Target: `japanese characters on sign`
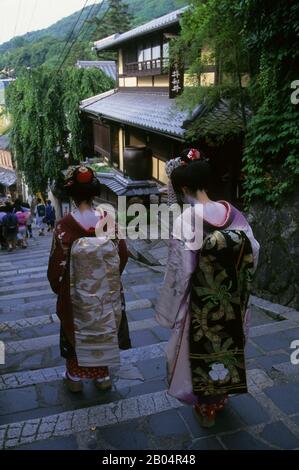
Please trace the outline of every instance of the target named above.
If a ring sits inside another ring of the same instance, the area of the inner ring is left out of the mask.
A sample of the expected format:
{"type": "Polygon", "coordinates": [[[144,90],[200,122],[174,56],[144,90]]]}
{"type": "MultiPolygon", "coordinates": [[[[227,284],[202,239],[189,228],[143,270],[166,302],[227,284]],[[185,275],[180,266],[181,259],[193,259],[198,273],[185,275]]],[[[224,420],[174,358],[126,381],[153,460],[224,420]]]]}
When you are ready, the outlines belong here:
{"type": "Polygon", "coordinates": [[[184,69],[181,67],[176,63],[170,67],[169,74],[169,96],[170,98],[174,98],[181,94],[183,90],[184,84],[184,69]]]}

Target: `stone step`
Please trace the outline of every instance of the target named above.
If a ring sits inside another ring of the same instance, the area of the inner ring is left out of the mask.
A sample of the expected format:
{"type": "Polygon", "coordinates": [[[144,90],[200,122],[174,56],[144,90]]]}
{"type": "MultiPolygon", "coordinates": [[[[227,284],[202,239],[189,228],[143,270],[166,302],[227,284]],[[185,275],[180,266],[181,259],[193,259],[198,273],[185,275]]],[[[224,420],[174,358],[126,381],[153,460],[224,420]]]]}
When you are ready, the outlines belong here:
{"type": "MultiPolygon", "coordinates": [[[[59,318],[55,315],[47,315],[25,318],[27,319],[12,320],[0,323],[0,333],[2,333],[2,340],[11,338],[7,333],[16,337],[18,336],[18,330],[24,334],[24,330],[28,329],[29,331],[26,339],[19,339],[12,341],[10,340],[5,342],[6,354],[16,354],[24,352],[28,352],[41,351],[47,348],[58,345],[59,341],[59,318]],[[47,326],[51,325],[58,334],[52,334],[44,335],[41,327],[47,326]],[[33,337],[29,337],[32,332],[34,333],[33,337]],[[40,327],[40,336],[37,327],[40,327]]],[[[268,334],[282,333],[288,330],[296,329],[297,325],[294,321],[286,320],[287,321],[260,325],[250,328],[249,337],[252,339],[268,334]]],[[[159,326],[154,318],[142,319],[144,320],[129,321],[129,328],[131,332],[145,330],[154,328],[159,326]]],[[[135,302],[128,302],[127,309],[128,312],[133,311],[136,304],[135,302]]]]}
{"type": "MultiPolygon", "coordinates": [[[[21,275],[16,274],[5,279],[1,279],[0,296],[5,294],[7,292],[14,291],[19,292],[30,288],[33,290],[37,287],[49,287],[49,283],[47,279],[46,269],[42,266],[40,268],[42,269],[37,271],[38,266],[34,266],[34,270],[27,271],[21,275]],[[41,284],[38,284],[40,280],[41,284]]],[[[150,273],[143,275],[138,271],[132,273],[131,271],[125,271],[122,275],[122,280],[124,285],[130,285],[137,292],[145,290],[151,290],[156,287],[163,281],[161,276],[150,273]],[[146,279],[148,282],[145,284],[146,279]]]]}
{"type": "Polygon", "coordinates": [[[136,366],[131,365],[129,366],[123,366],[114,372],[110,371],[113,382],[112,389],[105,393],[99,392],[94,386],[93,381],[89,380],[84,380],[84,393],[76,394],[69,393],[61,374],[60,379],[54,382],[38,384],[14,390],[0,391],[0,425],[22,420],[38,418],[51,415],[60,412],[60,413],[90,406],[107,404],[124,398],[135,397],[145,392],[145,387],[148,388],[147,392],[155,392],[164,390],[167,385],[165,378],[165,366],[164,364],[163,377],[158,380],[149,380],[145,383],[144,377],[136,366]]]}
{"type": "MultiPolygon", "coordinates": [[[[55,315],[46,315],[41,317],[34,317],[23,320],[18,320],[13,326],[13,322],[0,323],[1,340],[5,342],[6,348],[6,353],[10,354],[28,351],[38,351],[44,348],[58,345],[59,341],[59,318],[55,315]],[[24,328],[20,326],[24,324],[24,328]]],[[[140,331],[157,327],[159,325],[154,318],[145,318],[147,319],[133,321],[129,321],[129,328],[131,332],[136,331],[140,331]]]]}
{"type": "MultiPolygon", "coordinates": [[[[56,381],[61,379],[65,366],[64,365],[56,367],[51,367],[33,370],[28,370],[3,374],[0,377],[0,390],[6,390],[25,387],[41,383],[46,383],[56,381]]],[[[122,366],[135,364],[139,362],[165,357],[165,350],[166,342],[161,342],[159,343],[153,344],[146,346],[130,349],[125,351],[121,351],[121,362],[122,366]]],[[[116,375],[115,371],[114,375],[116,375]]]]}
{"type": "Polygon", "coordinates": [[[7,273],[7,272],[10,273],[10,271],[18,270],[24,268],[29,269],[27,268],[39,267],[43,267],[48,266],[48,257],[46,258],[40,258],[24,260],[20,260],[13,263],[12,267],[8,270],[0,270],[0,275],[7,273]]]}
{"type": "Polygon", "coordinates": [[[12,270],[0,272],[0,280],[5,279],[9,277],[14,277],[21,274],[26,274],[30,275],[32,273],[36,272],[40,272],[42,273],[47,271],[47,265],[43,265],[45,266],[35,266],[27,268],[17,268],[12,270]]]}
{"type": "MultiPolygon", "coordinates": [[[[18,319],[30,316],[41,315],[47,313],[51,314],[55,311],[56,299],[56,295],[49,289],[36,292],[22,292],[15,294],[0,295],[0,321],[5,321],[11,319],[18,319]],[[36,300],[31,301],[32,296],[36,300]]],[[[145,308],[149,308],[153,305],[151,300],[147,299],[137,299],[135,300],[126,301],[130,309],[135,310],[145,308]]]]}
{"type": "Polygon", "coordinates": [[[16,283],[16,282],[12,285],[7,285],[3,287],[0,287],[0,296],[3,294],[16,291],[17,292],[23,291],[27,289],[31,289],[33,290],[37,288],[46,287],[50,286],[48,280],[42,281],[41,281],[39,276],[39,281],[34,281],[23,283],[16,283]]]}
{"type": "Polygon", "coordinates": [[[299,312],[293,308],[274,303],[264,299],[259,298],[255,296],[251,296],[251,303],[262,311],[267,313],[268,315],[277,320],[291,320],[299,324],[299,312]]]}
{"type": "MultiPolygon", "coordinates": [[[[168,394],[166,389],[164,388],[146,394],[142,393],[132,396],[113,399],[113,392],[106,392],[112,399],[110,402],[82,408],[65,411],[61,411],[51,414],[45,416],[14,421],[0,426],[0,449],[9,449],[31,443],[63,436],[68,436],[86,431],[90,432],[104,430],[105,428],[115,424],[128,424],[134,420],[149,416],[157,416],[161,413],[173,410],[187,408],[186,406],[168,394]]],[[[273,381],[260,369],[254,369],[248,372],[248,382],[249,392],[256,394],[260,393],[265,389],[273,385],[273,381]]],[[[137,384],[132,387],[137,389],[141,386],[137,384]]],[[[101,394],[97,396],[101,399],[106,394],[101,394]]],[[[121,396],[122,386],[118,390],[121,396]]],[[[127,385],[123,383],[125,389],[127,385]]],[[[35,412],[31,409],[32,414],[35,412]]],[[[30,406],[34,406],[33,402],[30,406]]]]}
{"type": "MultiPolygon", "coordinates": [[[[14,354],[23,352],[27,352],[43,350],[50,347],[55,346],[59,344],[59,324],[56,319],[56,326],[57,334],[52,334],[45,336],[38,336],[20,340],[12,341],[5,342],[5,348],[6,354],[14,354]]],[[[133,321],[129,322],[129,328],[131,332],[144,330],[150,328],[148,329],[158,326],[157,322],[153,319],[145,319],[143,320],[133,321]]]]}
{"type": "Polygon", "coordinates": [[[6,301],[19,300],[25,302],[26,299],[36,298],[40,297],[44,297],[46,296],[50,298],[51,297],[56,298],[56,296],[49,287],[45,289],[38,289],[37,291],[33,291],[27,292],[26,291],[7,294],[1,294],[0,297],[0,301],[2,302],[6,301]]]}
{"type": "Polygon", "coordinates": [[[285,320],[283,321],[273,322],[271,323],[258,325],[250,328],[249,331],[249,337],[252,338],[261,336],[266,335],[278,333],[293,329],[294,328],[298,328],[298,324],[295,322],[291,320],[285,320]]]}
{"type": "Polygon", "coordinates": [[[44,273],[36,272],[19,275],[12,276],[5,279],[1,279],[1,286],[14,286],[18,284],[19,283],[26,284],[31,282],[35,282],[36,279],[46,281],[47,279],[46,274],[46,270],[44,273]]]}
{"type": "MultiPolygon", "coordinates": [[[[22,332],[29,329],[34,328],[46,326],[55,323],[59,323],[59,317],[55,314],[49,314],[51,315],[46,315],[31,317],[23,318],[16,320],[10,320],[2,322],[0,320],[0,335],[7,333],[18,335],[18,332],[22,332]]],[[[152,327],[152,319],[147,319],[142,320],[145,326],[152,327]]],[[[132,311],[130,302],[128,302],[128,312],[132,311]]],[[[132,321],[128,323],[133,323],[132,321]]],[[[154,326],[156,326],[156,321],[154,326]]]]}
{"type": "MultiPolygon", "coordinates": [[[[56,314],[49,314],[18,319],[16,320],[0,321],[0,334],[7,332],[15,332],[22,331],[25,329],[48,325],[59,321],[59,320],[56,314]]],[[[282,322],[276,322],[252,326],[249,331],[249,337],[255,337],[262,336],[266,334],[275,333],[298,327],[297,323],[292,320],[285,320],[282,322]]],[[[127,301],[127,312],[133,311],[140,308],[140,304],[142,304],[143,308],[147,308],[152,305],[150,300],[148,304],[148,299],[143,299],[145,300],[134,302],[136,301],[127,301]]]]}
{"type": "Polygon", "coordinates": [[[4,263],[13,263],[18,262],[23,260],[38,259],[41,257],[45,258],[49,257],[50,246],[42,246],[36,247],[28,246],[27,249],[18,248],[14,251],[9,253],[7,252],[0,252],[0,266],[4,263]]]}
{"type": "Polygon", "coordinates": [[[41,257],[45,258],[45,259],[49,257],[50,246],[40,247],[36,248],[29,246],[26,250],[22,249],[18,249],[10,253],[6,252],[2,252],[0,256],[0,267],[5,263],[13,263],[18,262],[23,260],[38,259],[41,257]]]}
{"type": "Polygon", "coordinates": [[[156,392],[147,394],[111,402],[111,403],[74,410],[55,414],[39,418],[16,422],[0,426],[0,449],[7,449],[15,447],[24,444],[34,442],[58,436],[67,436],[73,434],[71,433],[86,431],[92,428],[103,428],[113,424],[129,422],[134,419],[160,413],[164,411],[175,409],[183,406],[179,401],[171,397],[167,394],[166,390],[156,392]]]}

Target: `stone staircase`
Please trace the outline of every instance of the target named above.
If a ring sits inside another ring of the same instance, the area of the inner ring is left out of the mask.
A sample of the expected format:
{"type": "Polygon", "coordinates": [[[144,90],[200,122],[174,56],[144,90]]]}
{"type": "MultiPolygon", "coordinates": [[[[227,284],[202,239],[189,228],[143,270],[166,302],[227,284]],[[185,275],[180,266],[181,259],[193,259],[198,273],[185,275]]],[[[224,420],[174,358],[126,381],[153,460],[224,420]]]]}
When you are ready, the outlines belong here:
{"type": "MultiPolygon", "coordinates": [[[[39,449],[163,449],[230,448],[224,437],[244,428],[249,433],[253,432],[238,408],[238,397],[234,397],[233,403],[227,412],[221,427],[212,433],[201,429],[196,422],[191,407],[185,406],[167,394],[166,369],[164,348],[170,333],[167,329],[161,328],[154,319],[154,305],[163,276],[162,272],[131,259],[123,275],[129,325],[133,349],[121,352],[121,367],[112,369],[113,390],[101,394],[90,381],[85,381],[84,393],[72,394],[67,391],[62,380],[64,365],[59,353],[59,322],[55,312],[56,297],[50,290],[46,274],[51,237],[47,235],[29,240],[29,248],[11,253],[0,252],[0,338],[5,344],[6,357],[5,364],[0,367],[0,448],[39,449]],[[224,420],[231,422],[228,430],[224,420]]],[[[281,331],[291,331],[299,326],[294,317],[282,321],[268,312],[260,299],[254,299],[253,320],[250,343],[248,380],[252,396],[272,387],[273,381],[270,376],[256,361],[252,348],[264,355],[266,350],[254,342],[270,332],[274,334],[281,331]]],[[[272,418],[257,401],[257,414],[263,418],[263,422],[271,422],[272,418]]],[[[258,439],[257,443],[267,449],[270,444],[258,439]]],[[[295,424],[292,433],[299,432],[295,424]]]]}

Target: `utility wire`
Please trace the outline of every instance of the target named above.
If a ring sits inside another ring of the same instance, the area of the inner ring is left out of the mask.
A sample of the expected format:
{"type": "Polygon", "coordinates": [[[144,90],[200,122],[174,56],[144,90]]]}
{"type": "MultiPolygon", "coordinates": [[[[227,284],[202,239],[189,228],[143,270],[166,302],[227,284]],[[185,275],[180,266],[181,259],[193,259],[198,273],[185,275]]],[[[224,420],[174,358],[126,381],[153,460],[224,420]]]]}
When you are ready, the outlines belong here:
{"type": "Polygon", "coordinates": [[[68,36],[63,49],[59,57],[57,62],[59,63],[59,62],[63,56],[64,53],[67,48],[68,45],[78,24],[86,6],[89,0],[85,0],[84,6],[82,8],[75,22],[73,27],[70,32],[68,36]]]}
{"type": "MultiPolygon", "coordinates": [[[[96,18],[99,14],[102,8],[103,3],[105,3],[105,0],[102,0],[97,6],[98,7],[98,11],[95,13],[94,18],[96,18]]],[[[84,40],[86,36],[88,31],[88,27],[86,27],[84,32],[83,33],[81,37],[81,40],[84,40]]],[[[103,21],[107,14],[109,10],[109,7],[101,18],[102,22],[103,21]]],[[[96,6],[97,5],[95,3],[94,6],[96,6]]]]}
{"type": "MultiPolygon", "coordinates": [[[[73,40],[66,54],[59,67],[57,71],[58,74],[68,57],[73,47],[77,41],[83,28],[85,23],[83,23],[81,27],[77,33],[77,35],[73,40]]],[[[105,1],[103,0],[101,4],[100,5],[101,8],[99,10],[97,14],[99,14],[101,9],[102,9],[105,4],[105,1]]],[[[91,10],[87,16],[85,21],[87,21],[91,15],[91,10]]]]}
{"type": "Polygon", "coordinates": [[[16,20],[14,28],[13,37],[15,37],[18,23],[20,14],[21,6],[21,0],[19,0],[18,4],[18,8],[17,13],[16,20]]]}
{"type": "Polygon", "coordinates": [[[38,0],[35,0],[35,2],[33,6],[32,14],[31,14],[29,22],[27,28],[27,32],[29,32],[33,18],[34,18],[34,16],[37,5],[38,0]]]}

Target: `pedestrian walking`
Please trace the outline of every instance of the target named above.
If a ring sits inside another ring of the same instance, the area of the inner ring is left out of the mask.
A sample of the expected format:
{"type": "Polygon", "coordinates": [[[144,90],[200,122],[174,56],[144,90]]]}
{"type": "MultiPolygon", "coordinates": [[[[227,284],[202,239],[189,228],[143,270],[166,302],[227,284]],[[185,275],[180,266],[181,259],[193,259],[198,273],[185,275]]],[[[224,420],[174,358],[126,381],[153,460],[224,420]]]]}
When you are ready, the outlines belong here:
{"type": "Polygon", "coordinates": [[[201,424],[208,427],[214,425],[217,412],[222,410],[230,394],[247,392],[244,351],[245,339],[249,321],[249,314],[247,308],[251,282],[257,263],[259,246],[245,217],[227,201],[215,202],[209,199],[208,194],[212,177],[210,165],[207,161],[195,161],[186,166],[180,166],[173,170],[171,179],[175,192],[190,205],[175,222],[173,237],[170,241],[170,249],[163,287],[156,308],[156,318],[160,325],[172,328],[172,334],[166,349],[168,368],[169,394],[187,403],[194,405],[196,414],[201,424]],[[198,227],[203,241],[196,247],[182,233],[192,234],[192,230],[186,230],[186,221],[190,221],[190,228],[198,227]]]}
{"type": "Polygon", "coordinates": [[[96,236],[95,230],[103,215],[93,210],[92,202],[95,197],[100,195],[100,184],[90,167],[80,166],[69,170],[66,176],[66,189],[76,205],[76,209],[57,222],[53,236],[53,243],[48,266],[48,278],[52,289],[57,295],[57,313],[61,323],[60,347],[62,357],[66,358],[66,370],[64,378],[70,391],[79,393],[83,388],[82,379],[93,379],[96,387],[101,391],[107,390],[112,386],[108,367],[119,364],[119,348],[126,349],[131,347],[125,310],[122,300],[121,274],[127,262],[127,248],[124,240],[113,240],[106,236],[96,236]]]}
{"type": "Polygon", "coordinates": [[[29,214],[28,212],[18,210],[20,211],[15,212],[18,222],[18,230],[17,239],[20,243],[20,245],[23,249],[27,248],[27,244],[26,235],[27,229],[26,227],[29,214]]]}
{"type": "Polygon", "coordinates": [[[14,209],[12,204],[7,204],[6,207],[6,215],[3,217],[2,222],[3,232],[8,248],[9,252],[13,251],[16,247],[17,238],[18,230],[18,220],[16,214],[14,213],[14,209]]]}
{"type": "Polygon", "coordinates": [[[46,206],[46,222],[48,226],[48,232],[53,231],[55,223],[56,217],[55,209],[52,205],[51,201],[49,200],[48,199],[46,206]]]}
{"type": "Polygon", "coordinates": [[[14,207],[15,205],[15,210],[19,210],[26,213],[26,238],[31,238],[33,237],[32,232],[32,227],[33,217],[31,213],[31,210],[29,202],[25,202],[19,199],[18,206],[16,202],[15,201],[14,207]]]}
{"type": "Polygon", "coordinates": [[[30,208],[27,214],[26,229],[26,237],[29,238],[33,238],[33,234],[32,229],[33,218],[32,213],[30,208]]]}
{"type": "Polygon", "coordinates": [[[0,207],[0,244],[1,250],[5,250],[6,248],[6,241],[4,233],[3,220],[6,215],[5,206],[4,202],[2,201],[1,200],[0,207]]]}
{"type": "Polygon", "coordinates": [[[30,215],[30,210],[26,205],[20,198],[17,198],[14,203],[13,206],[13,211],[16,215],[18,220],[18,227],[17,242],[20,247],[24,249],[27,248],[27,225],[30,215]]]}
{"type": "Polygon", "coordinates": [[[37,198],[36,213],[36,224],[39,230],[39,236],[43,236],[45,235],[44,230],[45,230],[46,214],[46,209],[45,204],[43,204],[41,199],[39,198],[37,198]]]}

